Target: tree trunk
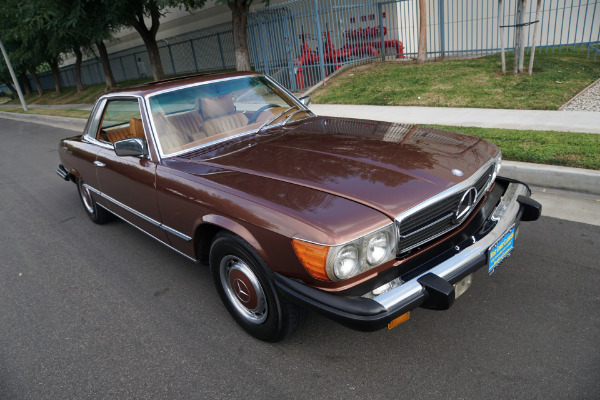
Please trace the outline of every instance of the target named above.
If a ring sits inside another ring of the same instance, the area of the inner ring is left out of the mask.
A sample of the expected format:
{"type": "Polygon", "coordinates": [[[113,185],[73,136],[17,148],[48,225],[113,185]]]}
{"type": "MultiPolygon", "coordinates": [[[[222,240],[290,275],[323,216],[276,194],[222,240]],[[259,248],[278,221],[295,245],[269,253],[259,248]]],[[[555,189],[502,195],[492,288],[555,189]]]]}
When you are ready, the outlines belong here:
{"type": "Polygon", "coordinates": [[[521,4],[522,4],[521,0],[517,0],[517,11],[515,15],[515,21],[514,44],[514,51],[513,70],[513,74],[516,75],[518,74],[518,57],[520,53],[519,49],[519,45],[520,41],[519,36],[521,32],[521,27],[517,26],[521,21],[521,4]]]}
{"type": "MultiPolygon", "coordinates": [[[[165,78],[165,74],[163,68],[159,50],[158,45],[154,37],[145,39],[144,39],[152,70],[154,80],[161,80],[165,78]]],[[[144,38],[144,36],[141,37],[144,38]]]]}
{"type": "Polygon", "coordinates": [[[417,62],[420,64],[425,63],[427,55],[427,50],[426,13],[426,5],[425,0],[419,0],[419,42],[417,62]]]}
{"type": "Polygon", "coordinates": [[[116,88],[116,83],[111,68],[107,50],[105,45],[102,41],[98,41],[96,45],[98,49],[105,79],[106,85],[105,92],[110,92],[116,88]]]}
{"type": "Polygon", "coordinates": [[[160,13],[158,8],[155,3],[154,5],[149,6],[152,23],[151,27],[148,29],[145,24],[143,13],[138,10],[128,21],[131,26],[139,33],[143,40],[147,50],[153,74],[155,80],[161,80],[165,78],[165,74],[163,68],[159,50],[156,40],[156,36],[160,23],[160,13]]]}
{"type": "Polygon", "coordinates": [[[532,42],[528,72],[529,75],[532,75],[533,71],[533,67],[535,54],[536,44],[538,34],[540,27],[540,22],[539,24],[541,7],[542,0],[537,0],[536,13],[535,21],[539,21],[534,24],[534,32],[532,42]]]}
{"type": "Polygon", "coordinates": [[[233,2],[229,2],[228,5],[232,12],[233,36],[234,51],[236,63],[236,71],[251,71],[251,65],[247,42],[247,19],[246,14],[249,10],[249,3],[245,0],[237,0],[233,2]]]}
{"type": "Polygon", "coordinates": [[[499,32],[501,47],[501,55],[502,71],[504,75],[506,72],[505,45],[504,40],[504,28],[501,27],[504,25],[504,11],[502,6],[503,0],[499,0],[498,15],[498,20],[499,32]]]}
{"type": "MultiPolygon", "coordinates": [[[[525,36],[526,36],[523,31],[523,27],[521,27],[520,30],[520,34],[519,55],[519,59],[518,72],[521,73],[523,72],[524,63],[525,47],[525,36]]],[[[521,0],[521,14],[522,16],[525,12],[526,8],[526,0],[521,0]]]]}
{"type": "Polygon", "coordinates": [[[38,76],[34,68],[28,67],[27,68],[27,69],[31,76],[33,80],[36,87],[38,93],[40,97],[44,95],[44,91],[43,86],[42,86],[38,76]]]}
{"type": "Polygon", "coordinates": [[[50,65],[54,81],[55,93],[58,96],[62,95],[62,87],[60,79],[60,73],[57,59],[52,59],[48,60],[48,62],[49,66],[50,65]]]}
{"type": "Polygon", "coordinates": [[[23,87],[25,92],[25,96],[31,96],[32,92],[30,83],[28,78],[25,72],[21,72],[20,76],[21,84],[23,87]]]}
{"type": "Polygon", "coordinates": [[[9,89],[12,94],[12,98],[15,99],[19,99],[18,94],[16,90],[13,85],[9,82],[5,82],[5,84],[9,89]]]}
{"type": "Polygon", "coordinates": [[[84,86],[82,80],[81,68],[83,55],[79,47],[76,47],[73,49],[76,56],[75,69],[75,77],[77,90],[78,94],[84,90],[84,86]]]}

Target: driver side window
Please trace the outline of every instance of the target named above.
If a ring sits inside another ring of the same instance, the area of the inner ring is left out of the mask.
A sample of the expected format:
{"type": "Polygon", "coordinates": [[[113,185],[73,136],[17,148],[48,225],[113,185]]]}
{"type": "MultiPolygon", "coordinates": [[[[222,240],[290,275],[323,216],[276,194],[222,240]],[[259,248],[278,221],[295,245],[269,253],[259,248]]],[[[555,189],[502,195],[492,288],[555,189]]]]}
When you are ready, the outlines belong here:
{"type": "Polygon", "coordinates": [[[109,143],[113,143],[116,141],[136,137],[140,137],[145,139],[144,129],[141,119],[141,114],[139,105],[137,99],[127,100],[120,99],[118,100],[109,100],[102,115],[101,122],[96,135],[96,139],[109,143]]]}

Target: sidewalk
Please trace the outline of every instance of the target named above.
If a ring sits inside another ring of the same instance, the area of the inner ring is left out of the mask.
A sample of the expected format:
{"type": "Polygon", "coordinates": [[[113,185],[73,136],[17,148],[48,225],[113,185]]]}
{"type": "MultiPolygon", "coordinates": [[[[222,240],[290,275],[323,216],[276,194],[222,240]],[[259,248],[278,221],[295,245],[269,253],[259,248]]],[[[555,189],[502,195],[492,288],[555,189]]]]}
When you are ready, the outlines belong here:
{"type": "MultiPolygon", "coordinates": [[[[45,105],[29,104],[26,106],[30,109],[52,109],[75,110],[87,110],[91,111],[94,105],[88,104],[71,104],[49,105],[45,105]]],[[[4,104],[0,104],[0,108],[21,108],[21,104],[12,104],[8,105],[4,104]]]]}
{"type": "Polygon", "coordinates": [[[359,118],[411,124],[432,124],[489,128],[515,129],[522,130],[542,130],[591,133],[600,134],[600,112],[576,111],[513,110],[498,109],[425,107],[403,106],[375,106],[351,105],[311,104],[310,108],[318,115],[324,115],[340,117],[359,118]]]}
{"type": "MultiPolygon", "coordinates": [[[[377,106],[333,105],[314,104],[309,107],[318,115],[371,119],[393,122],[417,124],[436,124],[462,126],[473,126],[510,129],[552,130],[558,131],[600,133],[600,113],[577,111],[540,111],[446,108],[377,106]]],[[[521,180],[533,186],[579,192],[600,196],[600,171],[510,161],[504,160],[501,174],[510,178],[521,180]]],[[[82,132],[86,122],[84,119],[27,114],[22,114],[2,112],[0,106],[0,117],[54,126],[75,131],[82,132]]],[[[55,108],[78,109],[76,107],[91,107],[91,105],[36,106],[42,108],[55,108]]]]}

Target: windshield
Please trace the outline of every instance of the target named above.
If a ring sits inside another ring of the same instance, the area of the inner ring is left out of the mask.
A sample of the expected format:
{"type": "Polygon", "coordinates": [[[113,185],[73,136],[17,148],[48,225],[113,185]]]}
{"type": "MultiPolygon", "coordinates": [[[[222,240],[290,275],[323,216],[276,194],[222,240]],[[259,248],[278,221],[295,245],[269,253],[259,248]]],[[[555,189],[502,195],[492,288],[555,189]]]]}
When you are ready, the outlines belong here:
{"type": "Polygon", "coordinates": [[[298,108],[297,103],[283,91],[263,76],[250,76],[209,83],[155,95],[149,98],[151,114],[163,155],[168,155],[209,143],[256,130],[265,125],[284,122],[288,119],[298,119],[306,117],[307,113],[299,113],[292,115],[294,109],[298,108]]]}

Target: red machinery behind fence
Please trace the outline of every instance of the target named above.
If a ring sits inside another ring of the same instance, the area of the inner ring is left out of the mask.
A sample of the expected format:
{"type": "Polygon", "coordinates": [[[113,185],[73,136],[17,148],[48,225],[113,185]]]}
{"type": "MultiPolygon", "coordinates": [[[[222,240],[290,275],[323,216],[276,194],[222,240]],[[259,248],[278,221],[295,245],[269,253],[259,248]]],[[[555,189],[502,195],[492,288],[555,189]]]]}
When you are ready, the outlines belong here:
{"type": "MultiPolygon", "coordinates": [[[[336,50],[331,40],[330,30],[328,30],[324,33],[323,54],[324,62],[330,67],[325,69],[325,75],[340,68],[342,63],[352,57],[376,57],[379,53],[378,49],[383,43],[384,49],[391,48],[395,48],[396,58],[404,58],[403,53],[403,45],[401,41],[397,40],[391,40],[377,41],[376,38],[381,38],[381,32],[379,27],[368,27],[364,28],[350,29],[345,32],[346,42],[342,47],[336,50]]],[[[296,84],[298,89],[305,89],[304,71],[319,64],[319,56],[318,52],[309,47],[305,39],[311,35],[302,33],[299,37],[302,42],[300,50],[300,55],[295,62],[296,68],[296,84]]],[[[387,30],[383,26],[383,35],[387,35],[387,30]]],[[[311,80],[309,75],[309,85],[311,80]]]]}

